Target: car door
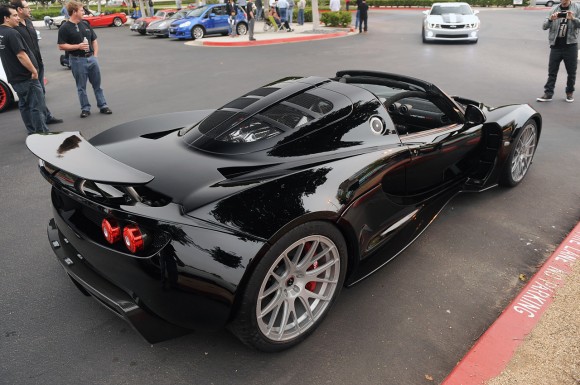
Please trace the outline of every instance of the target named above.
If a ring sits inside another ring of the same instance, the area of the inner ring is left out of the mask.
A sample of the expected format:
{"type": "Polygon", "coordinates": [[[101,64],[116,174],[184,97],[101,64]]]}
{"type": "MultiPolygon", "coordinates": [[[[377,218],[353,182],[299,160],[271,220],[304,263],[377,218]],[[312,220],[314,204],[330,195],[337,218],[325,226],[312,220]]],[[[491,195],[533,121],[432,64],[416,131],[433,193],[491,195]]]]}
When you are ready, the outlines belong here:
{"type": "Polygon", "coordinates": [[[228,20],[229,16],[227,14],[225,5],[221,5],[213,8],[212,12],[216,14],[213,18],[214,26],[214,33],[228,33],[228,20]]]}
{"type": "Polygon", "coordinates": [[[406,168],[406,188],[405,195],[407,200],[421,201],[437,194],[447,188],[464,182],[477,168],[479,164],[479,150],[482,137],[482,125],[466,126],[463,121],[449,119],[447,114],[431,101],[419,98],[411,98],[401,103],[407,107],[407,117],[411,123],[410,132],[401,136],[402,142],[408,146],[411,156],[411,161],[406,168]]]}

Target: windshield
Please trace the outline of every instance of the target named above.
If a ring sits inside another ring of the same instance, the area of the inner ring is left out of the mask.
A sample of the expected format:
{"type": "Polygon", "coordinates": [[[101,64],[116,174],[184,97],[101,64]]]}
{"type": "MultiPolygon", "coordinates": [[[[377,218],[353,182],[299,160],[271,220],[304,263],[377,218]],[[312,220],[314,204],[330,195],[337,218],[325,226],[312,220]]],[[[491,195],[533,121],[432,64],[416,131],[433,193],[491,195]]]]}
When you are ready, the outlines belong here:
{"type": "Polygon", "coordinates": [[[181,10],[171,16],[170,19],[180,19],[186,16],[188,12],[187,10],[181,10]]]}
{"type": "Polygon", "coordinates": [[[208,8],[207,4],[206,6],[202,6],[191,11],[187,14],[187,17],[198,17],[202,15],[208,8]]]}
{"type": "Polygon", "coordinates": [[[429,15],[457,14],[466,15],[471,15],[472,11],[470,7],[466,4],[453,4],[455,5],[433,6],[433,7],[429,15]]]}

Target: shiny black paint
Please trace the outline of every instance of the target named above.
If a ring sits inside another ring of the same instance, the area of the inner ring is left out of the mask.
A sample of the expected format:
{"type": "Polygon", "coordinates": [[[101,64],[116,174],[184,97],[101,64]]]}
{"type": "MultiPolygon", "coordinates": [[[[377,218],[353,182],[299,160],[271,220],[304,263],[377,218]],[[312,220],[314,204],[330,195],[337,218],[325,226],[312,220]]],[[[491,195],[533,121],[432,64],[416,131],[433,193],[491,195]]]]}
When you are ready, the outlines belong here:
{"type": "MultiPolygon", "coordinates": [[[[350,84],[319,78],[302,79],[271,94],[243,113],[256,113],[284,98],[318,87],[337,95],[336,100],[346,97],[353,103],[349,106],[338,103],[336,112],[311,124],[256,144],[225,144],[198,130],[199,122],[211,114],[210,110],[166,115],[124,124],[96,136],[88,141],[102,153],[95,155],[110,165],[119,162],[155,179],[146,184],[147,188],[169,198],[169,202],[156,207],[138,202],[114,203],[92,202],[80,193],[68,191],[44,173],[54,186],[53,201],[57,229],[48,227],[70,240],[72,250],[67,254],[72,260],[77,250],[84,258],[74,263],[86,267],[85,272],[69,273],[75,281],[98,298],[103,292],[119,290],[129,296],[129,302],[138,310],[185,329],[223,327],[234,314],[247,280],[267,250],[285,233],[299,224],[315,220],[333,222],[347,239],[348,255],[347,285],[353,284],[379,268],[407,247],[428,225],[449,199],[462,190],[481,190],[494,185],[511,149],[512,141],[528,119],[535,119],[541,129],[541,117],[528,105],[509,106],[493,109],[465,99],[451,100],[434,85],[414,79],[394,76],[388,81],[405,82],[426,92],[450,119],[449,126],[412,135],[398,135],[390,115],[377,97],[367,90],[350,84]],[[167,242],[153,254],[134,255],[108,246],[98,234],[99,219],[105,216],[136,223],[163,235],[167,242]],[[464,121],[462,102],[476,105],[488,117],[483,124],[469,124],[464,121]],[[369,122],[371,117],[379,118],[386,127],[382,135],[373,134],[369,122]],[[103,277],[107,282],[87,286],[84,275],[103,277]],[[87,207],[98,214],[87,214],[87,207]]],[[[93,172],[95,148],[78,158],[79,165],[70,167],[86,178],[93,172]]],[[[44,137],[29,143],[40,158],[49,156],[60,143],[41,150],[44,137]]],[[[135,325],[135,319],[125,316],[150,341],[158,341],[163,333],[135,325]]],[[[353,76],[389,76],[375,73],[348,71],[353,76]]],[[[106,306],[113,308],[120,306],[114,300],[106,306]]]]}

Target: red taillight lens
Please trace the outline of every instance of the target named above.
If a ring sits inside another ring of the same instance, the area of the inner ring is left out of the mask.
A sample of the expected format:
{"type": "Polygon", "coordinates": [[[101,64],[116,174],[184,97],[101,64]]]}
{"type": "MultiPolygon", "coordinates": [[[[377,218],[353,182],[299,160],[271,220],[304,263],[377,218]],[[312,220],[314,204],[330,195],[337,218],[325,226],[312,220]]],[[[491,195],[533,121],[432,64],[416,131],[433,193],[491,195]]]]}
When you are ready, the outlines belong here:
{"type": "Polygon", "coordinates": [[[102,231],[104,236],[108,243],[112,244],[120,240],[121,236],[121,230],[117,222],[113,219],[103,219],[102,224],[102,231]]]}
{"type": "Polygon", "coordinates": [[[123,237],[125,245],[133,254],[144,249],[145,235],[141,233],[140,228],[136,225],[127,225],[123,230],[123,237]]]}

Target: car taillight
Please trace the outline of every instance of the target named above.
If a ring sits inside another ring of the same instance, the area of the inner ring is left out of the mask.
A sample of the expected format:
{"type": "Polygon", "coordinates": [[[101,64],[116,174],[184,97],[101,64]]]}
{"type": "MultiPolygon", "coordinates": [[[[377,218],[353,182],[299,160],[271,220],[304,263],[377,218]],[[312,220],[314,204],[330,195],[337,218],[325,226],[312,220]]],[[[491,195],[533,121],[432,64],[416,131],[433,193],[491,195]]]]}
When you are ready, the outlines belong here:
{"type": "Polygon", "coordinates": [[[108,243],[112,244],[120,240],[121,236],[121,230],[117,222],[113,219],[108,219],[104,218],[101,225],[103,234],[108,243]]]}
{"type": "Polygon", "coordinates": [[[146,234],[142,233],[137,225],[131,224],[124,227],[123,232],[123,237],[125,245],[132,253],[136,253],[144,249],[145,244],[146,234]]]}

